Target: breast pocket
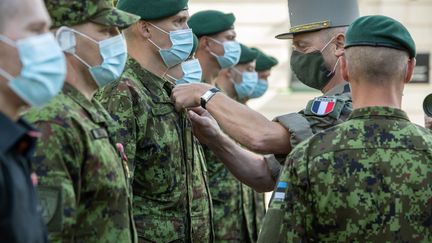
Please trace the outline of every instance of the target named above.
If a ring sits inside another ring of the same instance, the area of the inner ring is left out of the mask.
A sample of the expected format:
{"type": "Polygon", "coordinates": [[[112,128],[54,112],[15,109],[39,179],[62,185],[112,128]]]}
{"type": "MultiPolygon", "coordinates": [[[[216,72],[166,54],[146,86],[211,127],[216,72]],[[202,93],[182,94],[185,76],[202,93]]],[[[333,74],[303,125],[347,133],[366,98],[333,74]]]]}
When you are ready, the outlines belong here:
{"type": "Polygon", "coordinates": [[[144,161],[137,163],[137,167],[142,177],[143,186],[147,187],[148,191],[153,194],[165,194],[173,191],[185,181],[182,177],[184,173],[184,169],[182,165],[182,145],[180,127],[177,113],[176,113],[172,104],[168,103],[156,103],[151,111],[152,117],[148,123],[146,136],[143,147],[147,152],[144,161]]]}

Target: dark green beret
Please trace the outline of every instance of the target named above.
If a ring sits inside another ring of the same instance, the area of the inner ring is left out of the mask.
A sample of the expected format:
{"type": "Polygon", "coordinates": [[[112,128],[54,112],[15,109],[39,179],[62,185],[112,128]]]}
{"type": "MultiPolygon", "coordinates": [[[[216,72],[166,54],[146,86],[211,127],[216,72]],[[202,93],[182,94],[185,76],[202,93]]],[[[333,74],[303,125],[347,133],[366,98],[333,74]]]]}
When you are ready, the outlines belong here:
{"type": "Polygon", "coordinates": [[[242,44],[240,44],[241,48],[241,53],[240,58],[238,64],[242,64],[249,63],[257,59],[259,52],[255,50],[253,50],[250,48],[242,44]]]}
{"type": "Polygon", "coordinates": [[[199,38],[203,36],[208,36],[217,34],[234,28],[234,23],[236,19],[234,15],[231,13],[226,14],[222,12],[213,10],[208,10],[206,11],[201,11],[191,16],[188,22],[189,27],[193,30],[194,34],[199,38]]]}
{"type": "Polygon", "coordinates": [[[52,27],[55,28],[62,26],[72,26],[88,22],[92,22],[108,26],[113,26],[121,28],[125,28],[139,20],[138,16],[119,10],[113,6],[112,0],[45,0],[45,4],[52,21],[52,27]]]}
{"type": "Polygon", "coordinates": [[[363,46],[386,47],[407,51],[411,59],[416,56],[416,45],[408,30],[399,22],[389,17],[380,15],[374,15],[372,16],[366,16],[359,18],[352,23],[348,29],[346,36],[345,48],[356,46],[363,46]]]}
{"type": "Polygon", "coordinates": [[[271,68],[275,66],[279,63],[277,59],[271,56],[269,56],[264,53],[260,50],[256,48],[252,48],[250,49],[258,51],[258,56],[256,62],[256,71],[258,72],[270,70],[271,68]]]}
{"type": "Polygon", "coordinates": [[[178,13],[183,10],[187,10],[188,8],[187,3],[188,5],[188,0],[118,0],[117,7],[122,10],[131,13],[135,14],[139,16],[144,20],[153,20],[167,18],[177,14],[178,13]]]}

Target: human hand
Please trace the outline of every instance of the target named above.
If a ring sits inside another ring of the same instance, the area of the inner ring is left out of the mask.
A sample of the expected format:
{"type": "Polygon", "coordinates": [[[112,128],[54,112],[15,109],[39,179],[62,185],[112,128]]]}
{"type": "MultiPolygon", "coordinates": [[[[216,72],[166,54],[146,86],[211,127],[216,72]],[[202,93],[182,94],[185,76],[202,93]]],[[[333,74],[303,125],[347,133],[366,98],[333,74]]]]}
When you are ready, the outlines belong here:
{"type": "Polygon", "coordinates": [[[184,84],[176,85],[172,92],[171,97],[172,100],[175,104],[176,110],[179,111],[185,108],[191,108],[200,106],[200,99],[203,94],[207,91],[214,87],[210,85],[205,83],[197,83],[195,84],[184,84]]]}

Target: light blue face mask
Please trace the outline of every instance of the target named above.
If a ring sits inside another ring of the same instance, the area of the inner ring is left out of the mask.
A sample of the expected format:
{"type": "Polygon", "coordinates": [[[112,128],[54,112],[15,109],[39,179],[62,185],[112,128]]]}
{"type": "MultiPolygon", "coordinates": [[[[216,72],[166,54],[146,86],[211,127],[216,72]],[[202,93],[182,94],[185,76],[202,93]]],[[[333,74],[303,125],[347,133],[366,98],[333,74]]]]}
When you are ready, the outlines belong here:
{"type": "Polygon", "coordinates": [[[264,94],[268,89],[268,83],[267,81],[263,79],[259,79],[257,84],[254,89],[252,93],[249,97],[252,98],[258,98],[264,95],[264,94]]]}
{"type": "Polygon", "coordinates": [[[63,86],[66,74],[66,62],[63,54],[52,33],[46,33],[41,35],[25,38],[15,42],[11,40],[6,36],[0,35],[0,41],[17,48],[22,67],[20,74],[14,77],[0,67],[0,75],[7,79],[9,87],[24,101],[28,104],[35,107],[40,107],[47,103],[55,96],[59,93],[63,86]]]}
{"type": "Polygon", "coordinates": [[[125,40],[121,34],[99,42],[88,36],[71,28],[63,27],[57,31],[57,38],[63,50],[64,51],[73,55],[86,66],[87,66],[91,75],[96,82],[98,87],[102,87],[110,83],[119,79],[124,70],[127,59],[127,49],[125,40]],[[103,60],[101,65],[92,67],[75,53],[76,41],[74,33],[78,34],[95,43],[98,44],[100,54],[103,60]]]}
{"type": "Polygon", "coordinates": [[[181,67],[183,72],[183,77],[177,80],[173,77],[167,74],[168,77],[177,81],[175,81],[177,85],[180,84],[200,83],[202,78],[202,69],[198,59],[193,59],[188,61],[181,63],[181,67]]]}
{"type": "Polygon", "coordinates": [[[215,39],[211,38],[209,38],[218,44],[223,46],[224,48],[224,54],[223,56],[219,56],[213,52],[210,52],[217,60],[222,70],[223,69],[229,68],[234,66],[239,62],[241,53],[241,47],[239,42],[235,41],[227,41],[223,42],[223,43],[215,39]]]}
{"type": "Polygon", "coordinates": [[[151,43],[159,49],[159,53],[165,64],[169,68],[179,64],[186,60],[190,55],[192,51],[193,47],[193,33],[191,28],[181,30],[173,31],[168,32],[160,28],[153,24],[148,23],[160,31],[168,35],[172,44],[171,48],[167,49],[162,49],[157,45],[150,39],[148,39],[151,43]]]}
{"type": "Polygon", "coordinates": [[[254,89],[258,82],[258,73],[256,72],[241,72],[237,69],[235,68],[231,68],[237,73],[242,76],[242,80],[239,84],[232,80],[231,81],[234,85],[238,98],[242,99],[250,96],[254,90],[254,89]]]}

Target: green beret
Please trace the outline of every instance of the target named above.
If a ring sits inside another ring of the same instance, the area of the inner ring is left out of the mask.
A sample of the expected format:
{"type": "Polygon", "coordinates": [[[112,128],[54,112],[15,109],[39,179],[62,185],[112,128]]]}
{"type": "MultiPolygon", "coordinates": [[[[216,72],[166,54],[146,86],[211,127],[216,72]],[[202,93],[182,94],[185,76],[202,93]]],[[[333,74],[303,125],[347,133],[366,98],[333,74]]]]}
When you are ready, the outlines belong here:
{"type": "Polygon", "coordinates": [[[255,50],[253,50],[250,48],[242,44],[240,44],[241,48],[241,53],[240,58],[238,64],[242,64],[249,63],[257,59],[259,52],[255,50]]]}
{"type": "Polygon", "coordinates": [[[270,70],[271,68],[275,66],[279,63],[277,59],[271,56],[269,56],[264,53],[260,50],[256,48],[252,48],[250,49],[258,51],[258,56],[256,62],[256,71],[258,72],[270,70]]]}
{"type": "Polygon", "coordinates": [[[53,23],[51,27],[56,28],[63,26],[72,26],[88,22],[92,22],[108,26],[113,26],[121,28],[125,28],[139,20],[138,16],[119,10],[113,6],[112,0],[45,0],[45,4],[53,23]]]}
{"type": "Polygon", "coordinates": [[[231,13],[226,14],[222,12],[213,10],[208,10],[206,11],[201,11],[191,16],[188,22],[189,27],[193,30],[194,34],[199,38],[203,36],[209,36],[217,34],[234,28],[234,23],[236,19],[234,15],[231,13]]]}
{"type": "Polygon", "coordinates": [[[170,17],[178,13],[183,10],[188,10],[188,0],[118,0],[117,7],[122,10],[140,16],[144,20],[154,20],[166,18],[170,17]]]}
{"type": "Polygon", "coordinates": [[[408,30],[399,22],[389,17],[378,15],[373,16],[365,16],[357,19],[351,24],[347,31],[346,36],[345,48],[356,46],[362,46],[385,47],[392,48],[400,50],[407,51],[411,59],[416,56],[416,45],[408,30]]]}
{"type": "Polygon", "coordinates": [[[191,53],[191,54],[195,53],[198,47],[199,40],[198,39],[196,35],[194,33],[193,35],[193,47],[191,53]]]}

